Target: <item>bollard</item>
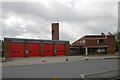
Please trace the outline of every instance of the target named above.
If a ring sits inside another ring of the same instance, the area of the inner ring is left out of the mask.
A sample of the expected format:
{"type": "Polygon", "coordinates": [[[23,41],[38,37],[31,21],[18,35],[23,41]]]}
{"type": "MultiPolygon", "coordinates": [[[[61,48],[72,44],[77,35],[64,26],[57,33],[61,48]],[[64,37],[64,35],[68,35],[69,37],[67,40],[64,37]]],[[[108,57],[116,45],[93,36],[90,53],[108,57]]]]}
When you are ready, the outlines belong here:
{"type": "Polygon", "coordinates": [[[45,62],[44,58],[43,57],[42,62],[45,62]]]}
{"type": "Polygon", "coordinates": [[[2,60],[2,62],[6,62],[7,61],[5,57],[3,57],[2,60]]]}
{"type": "Polygon", "coordinates": [[[88,61],[88,57],[86,57],[85,60],[88,61]]]}
{"type": "Polygon", "coordinates": [[[68,56],[66,56],[66,61],[68,61],[68,56]]]}
{"type": "Polygon", "coordinates": [[[68,59],[65,60],[68,61],[68,59]]]}

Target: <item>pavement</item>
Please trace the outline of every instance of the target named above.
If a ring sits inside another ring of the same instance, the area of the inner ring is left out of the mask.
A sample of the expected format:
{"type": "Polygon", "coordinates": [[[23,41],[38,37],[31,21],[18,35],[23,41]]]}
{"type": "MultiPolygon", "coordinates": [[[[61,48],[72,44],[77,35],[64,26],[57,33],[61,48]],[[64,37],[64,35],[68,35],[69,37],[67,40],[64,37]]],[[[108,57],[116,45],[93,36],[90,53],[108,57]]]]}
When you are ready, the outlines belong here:
{"type": "Polygon", "coordinates": [[[5,78],[59,78],[61,80],[61,78],[78,78],[80,79],[82,75],[88,78],[109,78],[118,76],[118,59],[100,59],[96,58],[98,59],[91,59],[87,61],[86,60],[76,61],[72,62],[74,61],[62,62],[58,63],[42,64],[30,65],[14,66],[3,66],[2,71],[2,77],[5,78]]]}
{"type": "Polygon", "coordinates": [[[66,60],[67,58],[69,62],[73,61],[77,61],[86,60],[87,57],[89,59],[87,60],[98,59],[109,59],[113,58],[114,59],[118,57],[117,55],[91,55],[93,56],[89,55],[91,56],[67,56],[69,57],[63,56],[53,56],[49,57],[51,56],[47,57],[26,57],[15,58],[11,58],[7,59],[7,62],[2,62],[2,66],[18,66],[27,65],[42,64],[46,64],[55,63],[68,62],[66,60]],[[43,58],[44,58],[44,62],[43,63],[43,58]]]}
{"type": "Polygon", "coordinates": [[[93,73],[89,73],[85,74],[83,78],[101,78],[102,75],[102,78],[115,78],[116,76],[117,74],[118,76],[118,72],[120,69],[118,68],[119,69],[114,69],[101,71],[93,73]]]}

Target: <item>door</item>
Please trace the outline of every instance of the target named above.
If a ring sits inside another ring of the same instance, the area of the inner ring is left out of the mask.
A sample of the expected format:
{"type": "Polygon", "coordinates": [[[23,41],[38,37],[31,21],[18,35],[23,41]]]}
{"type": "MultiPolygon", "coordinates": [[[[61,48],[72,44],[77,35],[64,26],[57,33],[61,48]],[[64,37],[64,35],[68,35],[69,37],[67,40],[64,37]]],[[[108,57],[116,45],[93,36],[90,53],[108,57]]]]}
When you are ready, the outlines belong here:
{"type": "Polygon", "coordinates": [[[40,43],[29,43],[28,46],[28,56],[32,57],[33,56],[40,56],[40,43]]]}
{"type": "Polygon", "coordinates": [[[60,56],[64,56],[65,54],[65,45],[60,43],[58,43],[56,47],[57,55],[60,56]]]}
{"type": "Polygon", "coordinates": [[[25,56],[24,49],[24,43],[22,42],[12,42],[12,52],[11,57],[24,57],[25,56]]]}
{"type": "Polygon", "coordinates": [[[53,50],[54,52],[53,43],[44,43],[43,48],[44,52],[43,56],[53,56],[53,50]]]}

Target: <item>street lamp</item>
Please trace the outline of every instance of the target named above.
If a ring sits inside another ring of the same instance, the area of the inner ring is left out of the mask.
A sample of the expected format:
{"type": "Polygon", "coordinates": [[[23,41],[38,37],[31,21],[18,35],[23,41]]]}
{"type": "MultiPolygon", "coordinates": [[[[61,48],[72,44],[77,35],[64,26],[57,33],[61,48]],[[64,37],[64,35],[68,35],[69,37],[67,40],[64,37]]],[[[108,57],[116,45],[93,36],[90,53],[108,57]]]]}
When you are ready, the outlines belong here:
{"type": "Polygon", "coordinates": [[[118,54],[120,57],[120,40],[118,40],[118,54]]]}

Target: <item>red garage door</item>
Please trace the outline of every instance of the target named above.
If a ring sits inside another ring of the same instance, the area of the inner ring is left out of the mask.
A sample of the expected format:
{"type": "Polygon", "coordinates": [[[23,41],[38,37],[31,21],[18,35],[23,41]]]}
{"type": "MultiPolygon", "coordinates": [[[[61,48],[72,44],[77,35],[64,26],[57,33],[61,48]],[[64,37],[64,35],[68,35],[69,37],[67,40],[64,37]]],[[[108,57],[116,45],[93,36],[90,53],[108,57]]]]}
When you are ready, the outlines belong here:
{"type": "Polygon", "coordinates": [[[12,42],[12,52],[11,57],[24,57],[25,56],[24,49],[24,43],[22,42],[12,42]]]}
{"type": "Polygon", "coordinates": [[[40,56],[40,43],[29,43],[28,46],[28,56],[40,56]]]}
{"type": "Polygon", "coordinates": [[[43,47],[44,51],[43,57],[44,56],[53,56],[53,50],[54,52],[53,45],[52,43],[44,43],[43,47]]]}
{"type": "Polygon", "coordinates": [[[58,56],[62,56],[65,55],[65,45],[63,44],[59,44],[61,43],[57,44],[56,48],[57,54],[58,56]]]}

